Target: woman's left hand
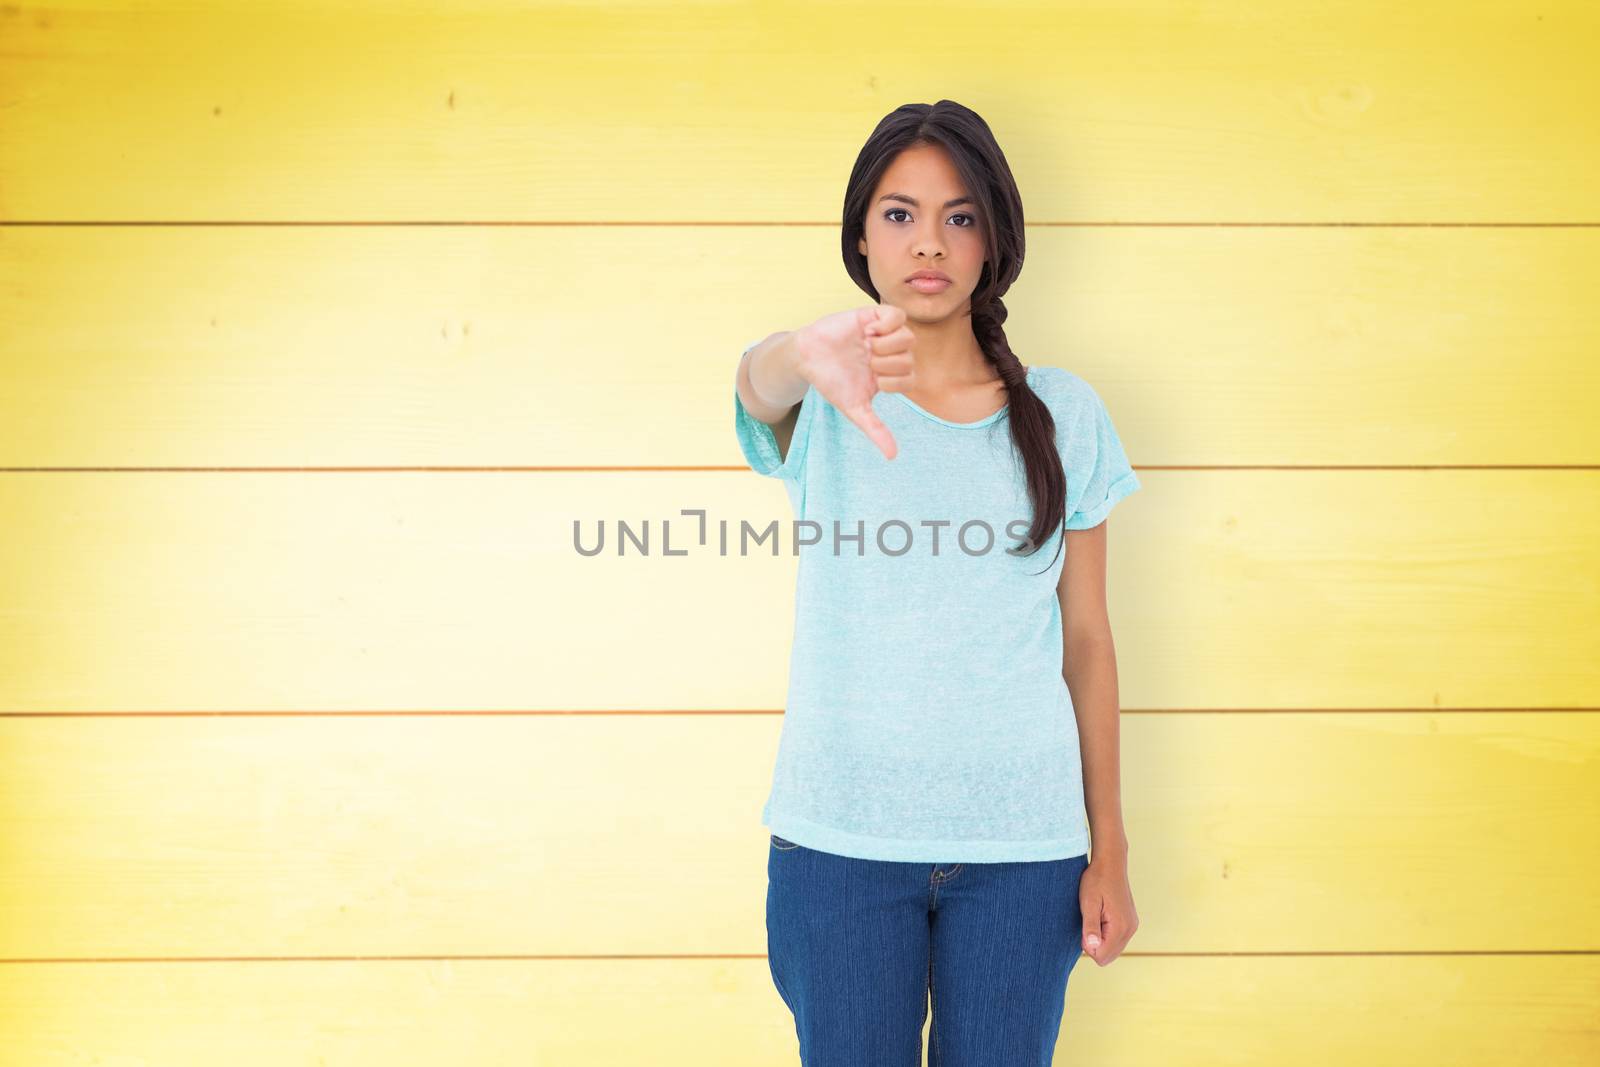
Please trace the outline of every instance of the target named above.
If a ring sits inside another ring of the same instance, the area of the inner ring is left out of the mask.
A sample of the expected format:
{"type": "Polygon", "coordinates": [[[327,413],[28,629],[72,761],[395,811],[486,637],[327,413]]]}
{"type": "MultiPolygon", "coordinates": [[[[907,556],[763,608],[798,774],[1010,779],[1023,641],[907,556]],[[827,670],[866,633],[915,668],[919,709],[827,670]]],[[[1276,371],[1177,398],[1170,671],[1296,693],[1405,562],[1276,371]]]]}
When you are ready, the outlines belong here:
{"type": "Polygon", "coordinates": [[[1119,956],[1137,929],[1138,923],[1128,879],[1126,855],[1108,854],[1091,861],[1080,880],[1080,904],[1083,922],[1083,952],[1101,966],[1106,966],[1119,956]]]}

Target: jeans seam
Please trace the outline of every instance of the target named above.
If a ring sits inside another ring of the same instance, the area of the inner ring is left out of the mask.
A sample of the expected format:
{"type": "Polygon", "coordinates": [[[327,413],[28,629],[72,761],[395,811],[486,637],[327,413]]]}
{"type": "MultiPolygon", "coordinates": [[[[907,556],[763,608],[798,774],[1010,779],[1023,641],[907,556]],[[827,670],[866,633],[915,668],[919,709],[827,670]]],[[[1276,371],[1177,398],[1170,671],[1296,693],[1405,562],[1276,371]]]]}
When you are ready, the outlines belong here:
{"type": "Polygon", "coordinates": [[[930,1027],[929,1037],[930,1045],[930,1062],[936,1064],[941,1063],[938,1056],[937,1033],[937,1018],[936,997],[934,989],[934,969],[932,944],[930,940],[929,957],[929,971],[930,1027]]]}

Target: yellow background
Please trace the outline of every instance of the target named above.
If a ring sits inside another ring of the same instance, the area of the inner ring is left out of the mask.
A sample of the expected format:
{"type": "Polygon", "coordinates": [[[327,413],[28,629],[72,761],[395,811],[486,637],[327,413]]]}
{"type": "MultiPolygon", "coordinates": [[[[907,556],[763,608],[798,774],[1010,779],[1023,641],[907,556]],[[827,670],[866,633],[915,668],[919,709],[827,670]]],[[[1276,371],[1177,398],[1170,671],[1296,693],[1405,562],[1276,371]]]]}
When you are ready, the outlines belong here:
{"type": "Polygon", "coordinates": [[[901,103],[954,98],[986,116],[1008,156],[1028,208],[1028,266],[1008,297],[1010,340],[1024,362],[1069,367],[1100,389],[1146,487],[1113,513],[1110,594],[1121,674],[1124,801],[1140,930],[1120,961],[1074,970],[1058,1064],[1593,1064],[1600,1056],[1600,459],[1595,5],[1496,3],[696,4],[28,3],[0,6],[0,1064],[788,1064],[796,1037],[763,957],[766,836],[758,821],[781,723],[792,618],[792,558],[659,554],[660,521],[695,507],[732,526],[790,516],[781,486],[746,470],[732,434],[732,374],[744,343],[865,300],[839,265],[838,213],[849,165],[877,119],[901,103]],[[652,524],[652,557],[577,556],[571,523],[652,524]]]}

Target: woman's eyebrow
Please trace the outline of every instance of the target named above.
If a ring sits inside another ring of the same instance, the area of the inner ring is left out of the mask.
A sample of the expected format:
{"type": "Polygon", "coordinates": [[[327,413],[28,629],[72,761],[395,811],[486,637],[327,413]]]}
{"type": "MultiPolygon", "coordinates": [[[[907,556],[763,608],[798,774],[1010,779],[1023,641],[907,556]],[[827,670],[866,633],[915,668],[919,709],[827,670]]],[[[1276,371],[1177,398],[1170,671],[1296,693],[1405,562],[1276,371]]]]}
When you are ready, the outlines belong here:
{"type": "MultiPolygon", "coordinates": [[[[890,193],[880,197],[880,201],[890,200],[906,202],[915,207],[920,207],[918,201],[914,198],[902,193],[890,193]]],[[[943,206],[947,208],[965,204],[971,205],[975,203],[972,198],[964,196],[947,201],[943,206]]]]}

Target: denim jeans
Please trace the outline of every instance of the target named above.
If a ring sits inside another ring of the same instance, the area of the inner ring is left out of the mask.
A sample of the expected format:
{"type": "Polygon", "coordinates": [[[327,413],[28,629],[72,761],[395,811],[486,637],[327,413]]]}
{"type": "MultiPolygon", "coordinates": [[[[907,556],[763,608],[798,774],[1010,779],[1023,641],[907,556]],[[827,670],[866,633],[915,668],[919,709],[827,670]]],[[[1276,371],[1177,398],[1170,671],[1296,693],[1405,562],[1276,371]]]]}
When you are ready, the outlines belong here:
{"type": "Polygon", "coordinates": [[[927,1067],[1050,1067],[1063,1015],[1067,979],[1081,952],[1082,920],[1077,890],[1089,856],[1039,861],[937,864],[861,859],[821,851],[770,835],[766,913],[769,965],[777,991],[794,1016],[802,1067],[920,1067],[922,1030],[931,1004],[927,1067]]]}

